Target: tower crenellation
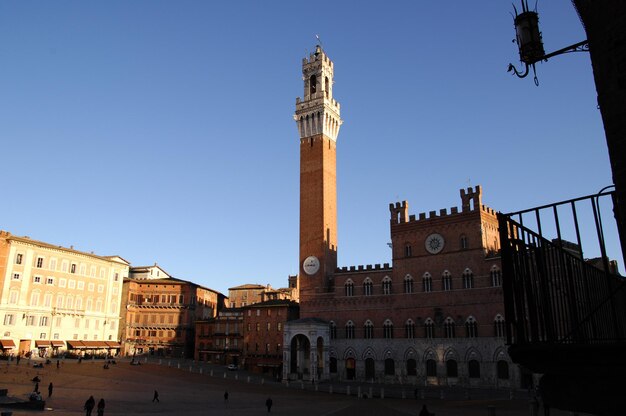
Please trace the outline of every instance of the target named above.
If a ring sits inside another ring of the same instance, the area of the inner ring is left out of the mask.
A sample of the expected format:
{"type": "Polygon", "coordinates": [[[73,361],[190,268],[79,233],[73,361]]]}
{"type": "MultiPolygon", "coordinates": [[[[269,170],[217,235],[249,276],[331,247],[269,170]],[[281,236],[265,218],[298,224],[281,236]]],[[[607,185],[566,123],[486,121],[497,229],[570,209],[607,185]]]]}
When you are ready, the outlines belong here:
{"type": "Polygon", "coordinates": [[[462,211],[464,212],[476,210],[482,208],[482,190],[480,185],[478,185],[474,188],[468,186],[467,190],[463,189],[460,190],[460,194],[462,202],[462,211]]]}

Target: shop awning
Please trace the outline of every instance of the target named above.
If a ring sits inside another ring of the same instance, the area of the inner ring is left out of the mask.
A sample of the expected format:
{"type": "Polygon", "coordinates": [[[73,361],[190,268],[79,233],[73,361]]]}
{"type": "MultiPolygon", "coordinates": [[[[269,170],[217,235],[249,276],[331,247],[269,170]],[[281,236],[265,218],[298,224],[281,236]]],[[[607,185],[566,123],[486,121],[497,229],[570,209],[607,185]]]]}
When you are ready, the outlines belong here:
{"type": "Polygon", "coordinates": [[[15,344],[13,340],[0,340],[0,347],[3,349],[8,349],[15,348],[16,345],[15,344]]]}
{"type": "Polygon", "coordinates": [[[85,347],[85,346],[82,341],[74,340],[68,340],[67,343],[68,349],[84,349],[85,347]]]}
{"type": "Polygon", "coordinates": [[[82,341],[83,345],[84,343],[84,348],[89,349],[93,349],[108,348],[108,347],[104,341],[82,341]]]}
{"type": "Polygon", "coordinates": [[[58,340],[52,340],[50,341],[53,348],[64,347],[65,345],[64,341],[58,340]]]}
{"type": "Polygon", "coordinates": [[[47,348],[51,346],[51,342],[48,340],[35,340],[35,347],[38,348],[47,348]]]}
{"type": "Polygon", "coordinates": [[[107,346],[107,348],[115,349],[119,349],[121,348],[121,344],[119,342],[111,341],[105,341],[105,343],[107,346]]]}

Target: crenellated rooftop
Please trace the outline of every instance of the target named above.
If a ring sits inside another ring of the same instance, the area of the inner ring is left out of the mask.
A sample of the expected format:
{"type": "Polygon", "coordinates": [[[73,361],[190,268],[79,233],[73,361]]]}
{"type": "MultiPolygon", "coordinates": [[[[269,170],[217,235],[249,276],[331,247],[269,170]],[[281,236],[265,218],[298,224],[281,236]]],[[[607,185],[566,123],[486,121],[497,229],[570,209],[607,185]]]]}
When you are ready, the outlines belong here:
{"type": "Polygon", "coordinates": [[[451,207],[448,214],[448,209],[444,208],[437,211],[422,212],[417,216],[408,214],[408,202],[404,201],[389,204],[389,208],[391,216],[390,220],[392,225],[422,221],[449,216],[472,212],[479,210],[494,216],[496,215],[496,211],[481,203],[482,197],[482,190],[479,184],[474,188],[461,189],[460,193],[462,204],[461,211],[456,207],[451,207]]]}
{"type": "Polygon", "coordinates": [[[344,267],[337,268],[334,273],[344,273],[359,272],[378,271],[391,270],[391,267],[389,263],[381,264],[375,264],[363,265],[344,267]]]}

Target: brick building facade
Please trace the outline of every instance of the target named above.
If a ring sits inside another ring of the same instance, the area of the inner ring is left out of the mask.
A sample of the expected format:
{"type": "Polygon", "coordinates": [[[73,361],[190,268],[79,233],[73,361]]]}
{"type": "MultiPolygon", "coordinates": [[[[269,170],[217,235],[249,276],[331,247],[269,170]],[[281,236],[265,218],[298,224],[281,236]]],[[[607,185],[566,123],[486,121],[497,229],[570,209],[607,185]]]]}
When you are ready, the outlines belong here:
{"type": "Polygon", "coordinates": [[[194,357],[195,322],[215,317],[219,309],[223,307],[225,297],[220,293],[191,282],[171,277],[156,264],[152,266],[130,268],[130,276],[124,280],[123,300],[126,305],[126,311],[123,317],[122,330],[123,349],[126,355],[144,354],[175,357],[194,357]]]}
{"type": "Polygon", "coordinates": [[[284,336],[283,378],[320,379],[333,378],[433,384],[512,387],[520,385],[521,375],[508,356],[504,342],[504,310],[499,256],[499,239],[495,212],[482,204],[482,189],[478,187],[461,190],[461,208],[443,209],[416,216],[409,214],[407,201],[390,205],[390,228],[393,266],[387,264],[337,268],[336,205],[336,141],[340,124],[339,107],[332,94],[334,65],[318,45],[316,52],[303,60],[304,99],[296,99],[296,120],[300,136],[300,312],[302,319],[288,323],[284,336]]]}
{"type": "Polygon", "coordinates": [[[244,368],[253,372],[271,374],[275,377],[282,375],[282,357],[284,328],[286,323],[299,318],[299,305],[295,302],[284,299],[275,299],[243,307],[243,336],[244,368]]]}

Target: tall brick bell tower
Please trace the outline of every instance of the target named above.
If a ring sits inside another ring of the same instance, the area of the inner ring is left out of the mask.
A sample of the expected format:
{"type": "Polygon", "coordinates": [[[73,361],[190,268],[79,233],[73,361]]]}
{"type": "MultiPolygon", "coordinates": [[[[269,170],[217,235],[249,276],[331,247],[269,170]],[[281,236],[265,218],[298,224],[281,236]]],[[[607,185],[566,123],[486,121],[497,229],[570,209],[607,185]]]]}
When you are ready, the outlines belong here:
{"type": "Polygon", "coordinates": [[[302,68],[304,87],[304,98],[296,98],[296,111],[294,117],[297,124],[300,137],[300,241],[299,260],[300,300],[304,303],[316,294],[328,291],[332,286],[332,277],[337,265],[337,205],[336,182],[336,141],[342,121],[340,117],[340,105],[333,98],[333,63],[322,50],[321,46],[317,45],[315,53],[302,60],[302,68]]]}

